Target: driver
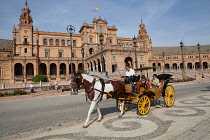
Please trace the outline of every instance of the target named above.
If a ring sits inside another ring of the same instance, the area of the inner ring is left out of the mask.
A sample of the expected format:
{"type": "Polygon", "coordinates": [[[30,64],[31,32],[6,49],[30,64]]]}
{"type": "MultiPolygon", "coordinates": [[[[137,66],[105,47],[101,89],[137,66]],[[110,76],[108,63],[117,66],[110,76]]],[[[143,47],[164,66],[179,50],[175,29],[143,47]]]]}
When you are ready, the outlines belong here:
{"type": "Polygon", "coordinates": [[[131,68],[129,65],[126,65],[125,69],[126,67],[126,76],[130,76],[128,77],[135,75],[135,71],[132,69],[131,68]]]}

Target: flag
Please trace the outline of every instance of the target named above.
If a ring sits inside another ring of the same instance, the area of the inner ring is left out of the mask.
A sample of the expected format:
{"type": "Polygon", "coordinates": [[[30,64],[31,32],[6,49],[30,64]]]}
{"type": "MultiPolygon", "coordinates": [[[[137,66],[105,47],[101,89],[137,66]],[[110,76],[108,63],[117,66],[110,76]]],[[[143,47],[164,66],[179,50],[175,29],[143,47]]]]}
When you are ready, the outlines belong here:
{"type": "Polygon", "coordinates": [[[99,10],[99,8],[96,8],[92,11],[94,12],[99,10]]]}

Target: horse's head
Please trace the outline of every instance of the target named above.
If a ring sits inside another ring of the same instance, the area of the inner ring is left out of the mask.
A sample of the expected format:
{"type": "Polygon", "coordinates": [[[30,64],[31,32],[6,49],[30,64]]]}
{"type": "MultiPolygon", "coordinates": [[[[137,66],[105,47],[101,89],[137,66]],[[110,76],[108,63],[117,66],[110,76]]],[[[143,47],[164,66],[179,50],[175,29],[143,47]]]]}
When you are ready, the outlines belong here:
{"type": "Polygon", "coordinates": [[[73,76],[73,83],[72,81],[73,85],[71,86],[79,88],[82,84],[83,78],[81,73],[75,73],[73,76]]]}

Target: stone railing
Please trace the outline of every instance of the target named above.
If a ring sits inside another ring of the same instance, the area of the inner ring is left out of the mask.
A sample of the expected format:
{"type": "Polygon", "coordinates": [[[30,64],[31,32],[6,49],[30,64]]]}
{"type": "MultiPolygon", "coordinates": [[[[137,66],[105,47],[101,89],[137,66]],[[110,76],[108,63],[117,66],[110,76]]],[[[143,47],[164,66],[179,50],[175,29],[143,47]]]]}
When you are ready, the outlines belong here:
{"type": "MultiPolygon", "coordinates": [[[[54,85],[56,84],[61,85],[66,85],[66,86],[70,85],[70,81],[56,81],[54,82],[36,82],[32,83],[34,84],[34,87],[40,87],[45,86],[43,87],[54,85]]],[[[15,89],[28,87],[28,88],[30,87],[30,83],[24,83],[12,84],[8,84],[0,83],[0,89],[15,89]]]]}

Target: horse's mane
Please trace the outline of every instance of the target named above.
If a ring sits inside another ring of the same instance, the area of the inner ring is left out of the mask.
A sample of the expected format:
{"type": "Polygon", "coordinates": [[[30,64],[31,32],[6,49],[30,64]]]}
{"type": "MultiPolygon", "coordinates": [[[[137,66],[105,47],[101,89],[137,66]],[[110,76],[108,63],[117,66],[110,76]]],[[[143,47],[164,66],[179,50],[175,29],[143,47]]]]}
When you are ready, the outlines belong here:
{"type": "Polygon", "coordinates": [[[82,74],[83,79],[85,79],[90,82],[92,83],[92,82],[95,77],[97,81],[99,78],[97,77],[91,76],[87,74],[82,74]]]}

